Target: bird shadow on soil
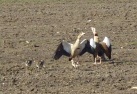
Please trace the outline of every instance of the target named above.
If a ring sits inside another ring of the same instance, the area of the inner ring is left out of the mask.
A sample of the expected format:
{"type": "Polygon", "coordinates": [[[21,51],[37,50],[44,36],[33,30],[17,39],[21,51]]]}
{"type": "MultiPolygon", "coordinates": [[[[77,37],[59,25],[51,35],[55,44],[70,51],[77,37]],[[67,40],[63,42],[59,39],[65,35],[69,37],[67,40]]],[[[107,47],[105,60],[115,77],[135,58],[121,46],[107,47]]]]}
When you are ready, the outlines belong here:
{"type": "Polygon", "coordinates": [[[132,63],[136,63],[137,61],[137,60],[121,60],[113,59],[111,60],[105,60],[105,62],[108,62],[110,64],[117,64],[115,65],[121,64],[132,63]]]}

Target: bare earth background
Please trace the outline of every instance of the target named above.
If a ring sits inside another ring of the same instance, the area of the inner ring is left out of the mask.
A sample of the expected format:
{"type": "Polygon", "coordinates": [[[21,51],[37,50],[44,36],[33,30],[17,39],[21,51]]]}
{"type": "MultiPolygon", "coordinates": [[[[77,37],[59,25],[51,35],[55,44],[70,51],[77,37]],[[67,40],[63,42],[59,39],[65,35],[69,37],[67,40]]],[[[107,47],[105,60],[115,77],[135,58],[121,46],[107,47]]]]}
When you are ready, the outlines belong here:
{"type": "Polygon", "coordinates": [[[0,3],[0,94],[137,94],[137,90],[130,89],[134,86],[137,86],[137,0],[29,0],[1,0],[0,3]],[[64,39],[73,44],[78,34],[82,31],[86,33],[83,39],[85,38],[90,39],[93,35],[90,29],[91,26],[95,27],[102,41],[105,36],[107,36],[111,39],[113,51],[112,54],[112,60],[103,62],[101,65],[93,65],[93,56],[87,53],[80,57],[81,65],[78,69],[73,68],[70,63],[66,57],[61,57],[59,61],[55,61],[51,58],[56,48],[60,41],[64,39]],[[45,68],[38,70],[34,62],[28,70],[25,66],[24,61],[31,59],[36,61],[43,60],[45,61],[45,68]],[[87,21],[91,20],[91,22],[87,21]]]}

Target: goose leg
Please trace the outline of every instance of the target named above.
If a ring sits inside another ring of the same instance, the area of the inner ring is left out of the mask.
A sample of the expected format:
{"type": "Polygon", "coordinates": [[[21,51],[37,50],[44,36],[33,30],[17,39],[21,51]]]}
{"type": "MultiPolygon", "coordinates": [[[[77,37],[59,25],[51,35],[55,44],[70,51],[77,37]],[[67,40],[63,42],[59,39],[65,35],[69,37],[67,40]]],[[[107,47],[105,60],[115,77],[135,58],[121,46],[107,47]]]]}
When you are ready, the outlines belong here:
{"type": "Polygon", "coordinates": [[[100,57],[99,56],[100,62],[99,64],[101,64],[102,58],[100,57]]]}
{"type": "Polygon", "coordinates": [[[72,66],[76,68],[77,66],[74,61],[73,59],[71,60],[72,66]]]}
{"type": "Polygon", "coordinates": [[[79,59],[78,55],[77,58],[77,66],[80,66],[79,59]]]}
{"type": "Polygon", "coordinates": [[[95,61],[93,64],[98,64],[96,62],[96,56],[94,61],[95,61]]]}
{"type": "Polygon", "coordinates": [[[93,57],[94,57],[94,63],[92,64],[97,64],[97,60],[98,56],[96,53],[93,57]]]}

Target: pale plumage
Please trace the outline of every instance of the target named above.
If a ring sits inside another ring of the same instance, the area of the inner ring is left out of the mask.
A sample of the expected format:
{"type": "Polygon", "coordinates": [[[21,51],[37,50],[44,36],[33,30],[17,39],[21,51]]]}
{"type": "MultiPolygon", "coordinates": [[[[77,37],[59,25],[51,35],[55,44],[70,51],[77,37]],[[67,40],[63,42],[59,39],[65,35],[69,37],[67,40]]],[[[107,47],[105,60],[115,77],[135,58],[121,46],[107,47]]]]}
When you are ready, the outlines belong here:
{"type": "Polygon", "coordinates": [[[81,42],[80,43],[80,39],[85,33],[82,32],[81,35],[80,33],[75,43],[73,44],[69,43],[64,40],[60,43],[55,52],[53,57],[56,61],[57,60],[63,55],[70,57],[69,58],[69,62],[70,60],[72,62],[72,66],[76,67],[80,64],[77,62],[77,65],[74,61],[73,58],[78,57],[82,55],[86,52],[93,53],[92,50],[91,50],[87,48],[91,48],[90,45],[89,41],[85,39],[81,42]]]}
{"type": "Polygon", "coordinates": [[[94,48],[95,50],[96,46],[96,45],[92,37],[90,40],[90,46],[94,48]]]}
{"type": "Polygon", "coordinates": [[[103,41],[105,44],[106,42],[107,47],[110,47],[111,45],[110,41],[108,37],[105,37],[103,41]]]}

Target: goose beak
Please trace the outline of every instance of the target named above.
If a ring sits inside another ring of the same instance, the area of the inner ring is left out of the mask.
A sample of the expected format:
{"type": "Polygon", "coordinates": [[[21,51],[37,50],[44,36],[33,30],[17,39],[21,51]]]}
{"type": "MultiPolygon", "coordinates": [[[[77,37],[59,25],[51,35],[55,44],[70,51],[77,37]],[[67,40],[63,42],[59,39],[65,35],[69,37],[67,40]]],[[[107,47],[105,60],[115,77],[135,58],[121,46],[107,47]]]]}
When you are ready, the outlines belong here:
{"type": "Polygon", "coordinates": [[[85,35],[84,31],[83,33],[82,31],[82,35],[85,35]]]}

